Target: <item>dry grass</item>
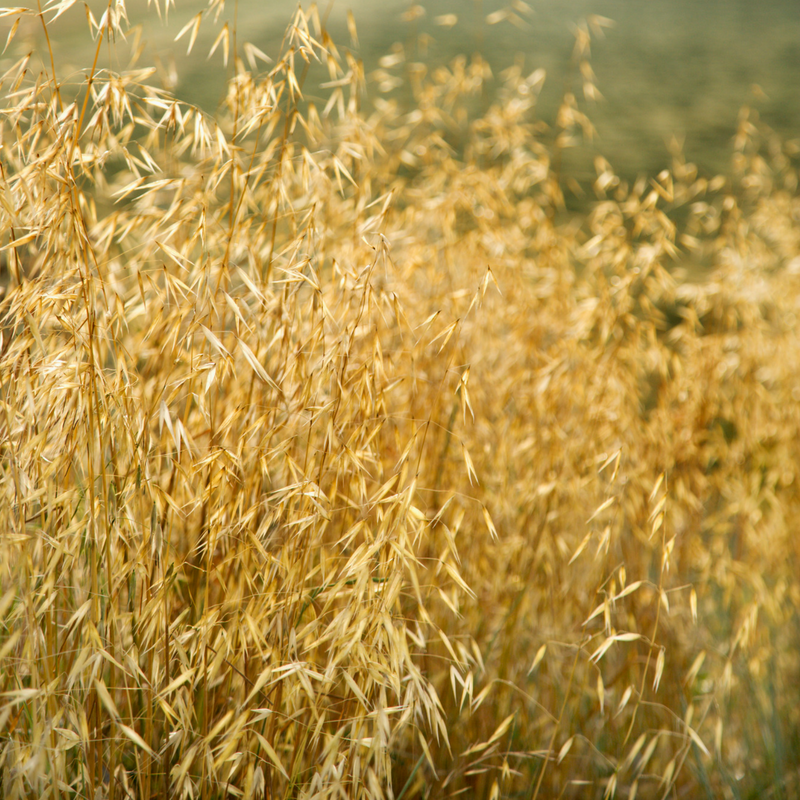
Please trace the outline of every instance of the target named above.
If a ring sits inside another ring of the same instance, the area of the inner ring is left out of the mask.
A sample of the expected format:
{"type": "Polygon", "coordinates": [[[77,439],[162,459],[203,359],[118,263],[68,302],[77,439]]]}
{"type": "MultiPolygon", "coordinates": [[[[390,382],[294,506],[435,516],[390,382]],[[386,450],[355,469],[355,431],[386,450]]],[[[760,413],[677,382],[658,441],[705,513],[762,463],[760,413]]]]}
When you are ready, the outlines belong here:
{"type": "MultiPolygon", "coordinates": [[[[513,68],[496,83],[479,57],[431,71],[395,52],[367,85],[355,51],[332,43],[316,10],[296,12],[279,59],[265,66],[230,19],[214,56],[232,71],[226,100],[213,118],[152,86],[119,2],[98,25],[95,63],[78,75],[61,75],[47,54],[12,41],[3,66],[0,170],[2,298],[0,542],[0,794],[3,798],[444,797],[786,797],[798,795],[798,557],[800,410],[800,244],[796,152],[743,111],[730,176],[706,179],[674,149],[672,169],[628,187],[600,157],[594,186],[579,187],[561,167],[563,149],[592,132],[583,100],[596,96],[587,54],[596,18],[578,28],[574,63],[583,98],[569,93],[549,126],[535,116],[543,74],[513,68]],[[563,214],[563,189],[596,193],[590,212],[578,219],[563,214]],[[676,267],[689,259],[705,271],[704,282],[675,281],[676,267]],[[302,91],[323,68],[330,80],[313,102],[302,91]],[[413,90],[412,112],[392,97],[413,90]]],[[[51,24],[53,15],[28,12],[22,24],[51,24]]]]}

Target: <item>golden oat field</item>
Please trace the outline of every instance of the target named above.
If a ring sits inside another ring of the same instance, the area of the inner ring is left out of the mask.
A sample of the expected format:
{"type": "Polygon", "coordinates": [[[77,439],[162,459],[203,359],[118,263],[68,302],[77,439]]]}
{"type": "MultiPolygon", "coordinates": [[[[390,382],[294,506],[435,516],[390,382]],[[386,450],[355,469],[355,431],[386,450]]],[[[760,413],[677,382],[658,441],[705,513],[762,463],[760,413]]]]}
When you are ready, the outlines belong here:
{"type": "Polygon", "coordinates": [[[674,140],[665,170],[628,183],[598,154],[589,180],[569,173],[569,148],[593,138],[591,111],[599,96],[589,55],[610,21],[596,16],[577,21],[569,75],[557,113],[538,115],[537,98],[548,76],[529,59],[495,75],[477,53],[440,66],[399,45],[368,73],[359,58],[357,19],[343,42],[330,39],[324,11],[304,4],[289,21],[280,51],[270,58],[249,41],[230,4],[213,0],[176,35],[190,49],[201,27],[215,38],[208,69],[227,73],[226,94],[214,113],[177,100],[120,0],[87,17],[93,47],[82,69],[62,69],[49,46],[69,2],[3,10],[0,144],[0,797],[99,800],[323,798],[787,798],[800,796],[800,335],[800,142],[784,141],[743,107],[725,175],[702,174],[674,140]],[[35,28],[41,47],[24,45],[35,28]]]}

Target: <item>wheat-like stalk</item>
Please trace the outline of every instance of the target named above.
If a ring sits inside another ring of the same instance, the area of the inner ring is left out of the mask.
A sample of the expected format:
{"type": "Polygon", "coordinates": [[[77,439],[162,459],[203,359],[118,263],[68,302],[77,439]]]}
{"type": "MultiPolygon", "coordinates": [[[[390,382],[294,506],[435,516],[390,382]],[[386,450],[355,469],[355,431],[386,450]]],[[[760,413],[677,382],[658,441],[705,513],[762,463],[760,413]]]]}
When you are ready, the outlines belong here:
{"type": "Polygon", "coordinates": [[[14,25],[1,69],[0,166],[0,458],[0,795],[4,798],[303,798],[744,796],[761,791],[797,793],[797,611],[800,604],[796,535],[800,357],[796,319],[800,285],[796,151],[744,110],[729,177],[702,176],[675,145],[670,169],[629,186],[599,154],[594,184],[581,186],[566,170],[563,151],[594,133],[585,106],[596,97],[588,43],[608,21],[593,17],[577,27],[573,67],[581,98],[568,86],[555,120],[539,119],[536,100],[546,75],[516,66],[495,79],[480,56],[429,70],[405,56],[417,47],[418,29],[366,79],[351,18],[351,47],[334,44],[317,9],[297,10],[271,62],[214,0],[182,30],[191,50],[201,25],[217,25],[212,57],[229,69],[226,97],[213,117],[154,84],[121,1],[90,20],[96,40],[88,70],[62,74],[49,43],[67,4],[4,11],[14,25]],[[564,205],[573,189],[597,197],[577,219],[564,205]],[[34,23],[43,28],[43,45],[25,48],[34,23]]]}

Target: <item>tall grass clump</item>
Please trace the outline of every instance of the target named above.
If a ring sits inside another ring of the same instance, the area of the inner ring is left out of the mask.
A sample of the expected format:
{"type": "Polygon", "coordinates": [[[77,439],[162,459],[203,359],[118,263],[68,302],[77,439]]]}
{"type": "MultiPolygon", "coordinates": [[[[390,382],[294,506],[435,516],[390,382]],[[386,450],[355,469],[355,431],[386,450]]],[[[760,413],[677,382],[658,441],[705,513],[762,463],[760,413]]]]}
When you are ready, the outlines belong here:
{"type": "Polygon", "coordinates": [[[4,798],[543,797],[791,797],[800,791],[797,516],[800,451],[800,249],[797,151],[743,110],[728,176],[702,176],[673,143],[670,169],[628,185],[596,154],[596,181],[582,184],[569,174],[569,147],[593,136],[584,102],[596,98],[589,41],[607,22],[593,17],[578,27],[573,64],[582,99],[568,86],[555,120],[538,119],[537,100],[545,75],[518,64],[495,79],[480,56],[437,67],[411,61],[401,46],[365,77],[352,22],[350,47],[335,45],[317,9],[297,10],[272,61],[212,1],[182,32],[191,49],[202,24],[217,25],[214,57],[229,71],[226,94],[214,116],[181,102],[142,65],[144,46],[121,1],[92,18],[93,55],[85,71],[61,72],[48,43],[67,4],[4,11],[13,26],[2,65],[0,135],[0,464],[0,795],[4,798]],[[565,190],[595,197],[566,212],[565,190]]]}

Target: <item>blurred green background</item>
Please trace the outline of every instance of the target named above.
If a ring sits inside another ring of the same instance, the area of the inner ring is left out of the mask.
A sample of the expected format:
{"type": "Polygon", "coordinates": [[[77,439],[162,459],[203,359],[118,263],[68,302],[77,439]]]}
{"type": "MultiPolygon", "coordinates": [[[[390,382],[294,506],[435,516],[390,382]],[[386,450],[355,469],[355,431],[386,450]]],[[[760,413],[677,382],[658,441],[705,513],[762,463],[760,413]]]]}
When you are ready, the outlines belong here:
{"type": "MultiPolygon", "coordinates": [[[[685,154],[708,175],[727,169],[738,110],[744,104],[755,104],[764,119],[788,140],[796,136],[800,126],[800,2],[792,0],[529,0],[530,15],[520,10],[518,25],[507,19],[490,25],[485,18],[512,5],[494,0],[429,0],[419,4],[425,12],[412,23],[403,19],[412,4],[405,0],[335,0],[330,6],[329,29],[336,42],[349,45],[346,15],[352,9],[358,26],[361,56],[368,74],[378,67],[378,59],[399,42],[407,47],[420,33],[430,36],[427,53],[411,55],[430,64],[446,62],[457,54],[479,51],[497,73],[522,53],[527,71],[543,66],[548,73],[540,104],[540,116],[550,123],[564,87],[574,41],[571,27],[581,18],[592,13],[615,20],[602,41],[592,42],[592,62],[603,101],[583,104],[600,135],[593,148],[608,158],[619,174],[630,179],[640,172],[653,174],[670,163],[666,142],[673,134],[685,139],[685,154]],[[459,20],[449,29],[437,23],[437,17],[455,14],[459,20]]],[[[206,56],[221,26],[237,14],[239,43],[249,41],[274,58],[286,26],[298,4],[292,0],[227,2],[217,23],[205,19],[191,56],[185,55],[188,36],[176,43],[173,37],[207,3],[179,1],[162,21],[145,0],[134,0],[127,5],[131,25],[142,24],[146,47],[139,65],[162,64],[161,80],[183,99],[213,111],[219,101],[227,72],[222,64],[221,47],[209,62],[206,56]],[[170,72],[178,81],[170,84],[170,72]]],[[[93,49],[82,4],[77,2],[53,26],[56,61],[63,81],[72,70],[90,65],[93,49]]],[[[43,48],[42,28],[29,18],[18,34],[15,49],[27,43],[43,48]]],[[[575,153],[573,178],[590,178],[591,159],[575,153]]],[[[104,54],[101,65],[120,69],[124,60],[104,54]]],[[[93,1],[89,4],[98,18],[106,4],[93,1]]],[[[328,8],[327,0],[318,3],[322,15],[328,8]]]]}

